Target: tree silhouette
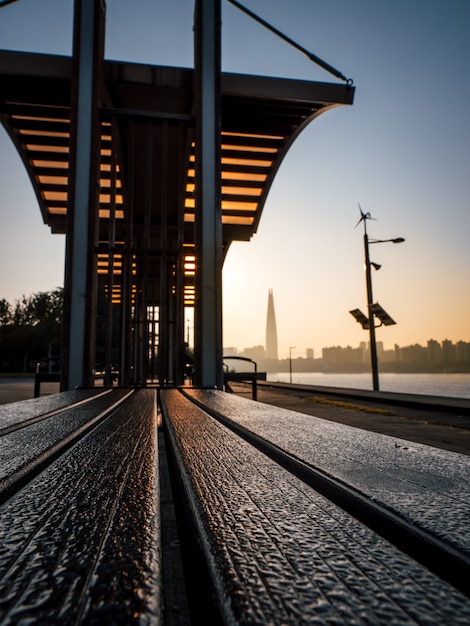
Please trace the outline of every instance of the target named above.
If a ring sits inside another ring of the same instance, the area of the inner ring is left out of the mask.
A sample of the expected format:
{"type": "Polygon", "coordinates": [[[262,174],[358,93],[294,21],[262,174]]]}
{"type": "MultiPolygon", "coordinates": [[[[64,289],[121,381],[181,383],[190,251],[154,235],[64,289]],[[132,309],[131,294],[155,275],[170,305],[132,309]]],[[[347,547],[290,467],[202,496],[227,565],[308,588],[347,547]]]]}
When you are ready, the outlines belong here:
{"type": "Polygon", "coordinates": [[[51,372],[54,360],[58,360],[60,352],[63,299],[63,288],[57,288],[48,292],[40,292],[27,297],[23,295],[13,306],[4,299],[0,300],[0,369],[5,372],[21,372],[34,371],[37,362],[45,363],[51,372]]]}

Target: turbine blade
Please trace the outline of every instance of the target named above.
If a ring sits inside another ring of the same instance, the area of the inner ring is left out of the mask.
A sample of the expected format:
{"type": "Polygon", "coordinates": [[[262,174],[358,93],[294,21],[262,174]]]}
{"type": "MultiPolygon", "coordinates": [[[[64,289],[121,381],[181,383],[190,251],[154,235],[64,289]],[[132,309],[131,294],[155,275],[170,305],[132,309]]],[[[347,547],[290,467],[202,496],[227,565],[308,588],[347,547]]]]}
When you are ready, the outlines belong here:
{"type": "Polygon", "coordinates": [[[355,228],[363,221],[368,220],[366,219],[371,219],[375,221],[375,218],[372,218],[370,212],[364,213],[360,204],[358,202],[358,206],[361,214],[361,217],[355,226],[355,228]]]}

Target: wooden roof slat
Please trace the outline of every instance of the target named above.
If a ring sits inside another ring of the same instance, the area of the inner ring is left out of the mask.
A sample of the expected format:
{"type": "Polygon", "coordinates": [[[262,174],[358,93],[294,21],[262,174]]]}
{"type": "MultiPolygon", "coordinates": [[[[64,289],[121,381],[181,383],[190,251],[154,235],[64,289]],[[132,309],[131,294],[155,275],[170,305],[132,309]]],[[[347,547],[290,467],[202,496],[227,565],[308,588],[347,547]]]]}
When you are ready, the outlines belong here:
{"type": "Polygon", "coordinates": [[[230,194],[222,193],[222,201],[227,202],[238,202],[255,203],[259,203],[260,199],[260,195],[256,195],[234,194],[230,194]]]}
{"type": "Polygon", "coordinates": [[[46,192],[55,193],[61,193],[65,191],[67,191],[67,187],[68,187],[67,183],[63,184],[62,184],[41,183],[41,188],[43,192],[48,193],[46,192]]]}
{"type": "Polygon", "coordinates": [[[53,136],[46,133],[44,134],[27,134],[20,132],[19,137],[20,141],[26,146],[31,144],[34,145],[41,145],[51,147],[69,147],[69,136],[65,137],[53,136]]]}
{"type": "Polygon", "coordinates": [[[51,166],[47,167],[42,167],[36,166],[34,169],[37,179],[42,176],[45,177],[60,177],[64,176],[68,177],[68,168],[56,168],[51,166]]]}
{"type": "Polygon", "coordinates": [[[262,181],[253,180],[231,179],[222,179],[222,187],[243,187],[247,189],[255,188],[258,189],[262,187],[262,181]]]}
{"type": "Polygon", "coordinates": [[[54,152],[43,150],[34,149],[34,150],[24,148],[28,158],[32,161],[47,161],[51,163],[51,164],[55,162],[62,163],[68,163],[69,159],[69,152],[54,152]]]}
{"type": "Polygon", "coordinates": [[[40,130],[45,134],[50,133],[56,133],[69,132],[70,124],[69,120],[57,121],[26,119],[21,119],[11,118],[11,125],[17,128],[26,131],[33,130],[31,131],[40,130]]]}
{"type": "MultiPolygon", "coordinates": [[[[222,103],[222,164],[223,239],[227,247],[233,239],[247,240],[256,230],[271,183],[286,151],[300,130],[321,111],[337,105],[353,103],[354,88],[346,85],[233,74],[221,74],[222,103]],[[230,202],[245,208],[227,208],[230,202]],[[231,217],[240,222],[230,225],[231,217]]],[[[120,131],[117,137],[118,195],[131,188],[135,233],[143,216],[141,208],[145,203],[143,184],[147,175],[147,128],[152,127],[153,145],[152,203],[159,203],[164,196],[173,213],[167,216],[168,223],[177,224],[178,209],[185,198],[195,201],[189,186],[194,185],[194,163],[188,157],[194,150],[194,70],[105,61],[104,71],[106,105],[102,112],[103,120],[114,118],[120,131]],[[129,187],[125,178],[130,158],[134,159],[135,183],[129,187]],[[127,129],[133,126],[135,133],[135,151],[131,152],[130,134],[127,129]],[[159,150],[164,136],[166,144],[165,152],[159,150]],[[179,134],[170,134],[177,128],[179,134]]],[[[68,177],[70,112],[72,58],[0,51],[0,78],[2,86],[0,97],[0,117],[26,162],[45,220],[55,232],[65,232],[64,202],[51,198],[56,194],[66,194],[68,177]]],[[[111,181],[111,125],[103,122],[101,141],[101,198],[107,197],[111,189],[103,181],[111,181]]],[[[181,233],[185,242],[193,243],[194,229],[188,221],[181,233]]],[[[108,211],[111,204],[102,202],[99,210],[108,211]]],[[[117,205],[117,210],[122,212],[125,206],[117,205]]],[[[185,208],[185,215],[195,211],[185,208]]],[[[117,226],[122,230],[122,219],[117,226]]]]}

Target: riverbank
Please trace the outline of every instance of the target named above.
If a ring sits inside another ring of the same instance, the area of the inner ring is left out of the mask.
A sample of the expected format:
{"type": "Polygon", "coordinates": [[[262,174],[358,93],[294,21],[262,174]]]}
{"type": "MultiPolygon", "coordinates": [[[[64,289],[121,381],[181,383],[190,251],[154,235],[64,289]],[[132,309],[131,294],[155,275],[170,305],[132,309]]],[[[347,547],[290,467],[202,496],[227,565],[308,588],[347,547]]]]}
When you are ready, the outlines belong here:
{"type": "MultiPolygon", "coordinates": [[[[470,455],[470,401],[458,401],[464,403],[461,412],[455,411],[455,405],[447,398],[439,398],[439,405],[434,405],[431,398],[409,394],[388,394],[384,392],[365,392],[361,390],[323,388],[301,385],[275,384],[260,382],[258,386],[258,401],[339,423],[397,438],[393,445],[404,446],[409,442],[415,442],[463,454],[470,455]]],[[[233,384],[231,386],[234,392],[247,398],[251,398],[251,385],[233,384]]]]}
{"type": "Polygon", "coordinates": [[[470,399],[466,398],[425,394],[392,392],[383,390],[379,391],[348,387],[339,387],[267,381],[259,381],[258,387],[270,388],[274,389],[312,393],[317,393],[328,396],[335,396],[368,402],[377,402],[381,404],[408,407],[414,409],[422,409],[433,412],[437,411],[464,416],[470,418],[470,399]]]}
{"type": "MultiPolygon", "coordinates": [[[[407,373],[395,374],[380,372],[380,390],[388,392],[449,397],[470,399],[470,374],[464,373],[407,373]]],[[[279,382],[301,384],[305,385],[368,390],[372,389],[371,373],[318,373],[313,372],[305,373],[293,371],[292,376],[288,373],[267,373],[268,382],[279,382]]]]}

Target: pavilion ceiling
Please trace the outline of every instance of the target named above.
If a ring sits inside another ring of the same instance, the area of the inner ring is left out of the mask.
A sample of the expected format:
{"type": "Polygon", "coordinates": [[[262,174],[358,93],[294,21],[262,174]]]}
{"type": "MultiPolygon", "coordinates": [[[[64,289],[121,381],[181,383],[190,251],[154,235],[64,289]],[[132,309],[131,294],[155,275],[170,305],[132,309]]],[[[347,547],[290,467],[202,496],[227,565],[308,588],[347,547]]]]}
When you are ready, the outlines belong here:
{"type": "MultiPolygon", "coordinates": [[[[129,232],[138,258],[138,249],[148,249],[154,254],[176,254],[186,249],[187,276],[194,276],[195,164],[194,70],[106,61],[105,65],[104,94],[101,118],[99,201],[99,245],[97,267],[98,273],[119,275],[122,259],[118,247],[130,247],[129,232]],[[117,246],[110,255],[108,251],[110,232],[117,246]]],[[[225,252],[234,240],[249,240],[257,229],[272,181],[288,149],[301,130],[319,114],[331,107],[353,103],[354,87],[334,84],[230,74],[223,74],[221,81],[222,100],[221,171],[222,232],[225,252]]],[[[70,131],[71,59],[67,57],[0,51],[0,119],[15,145],[30,177],[44,221],[54,233],[66,233],[70,131]]]]}

